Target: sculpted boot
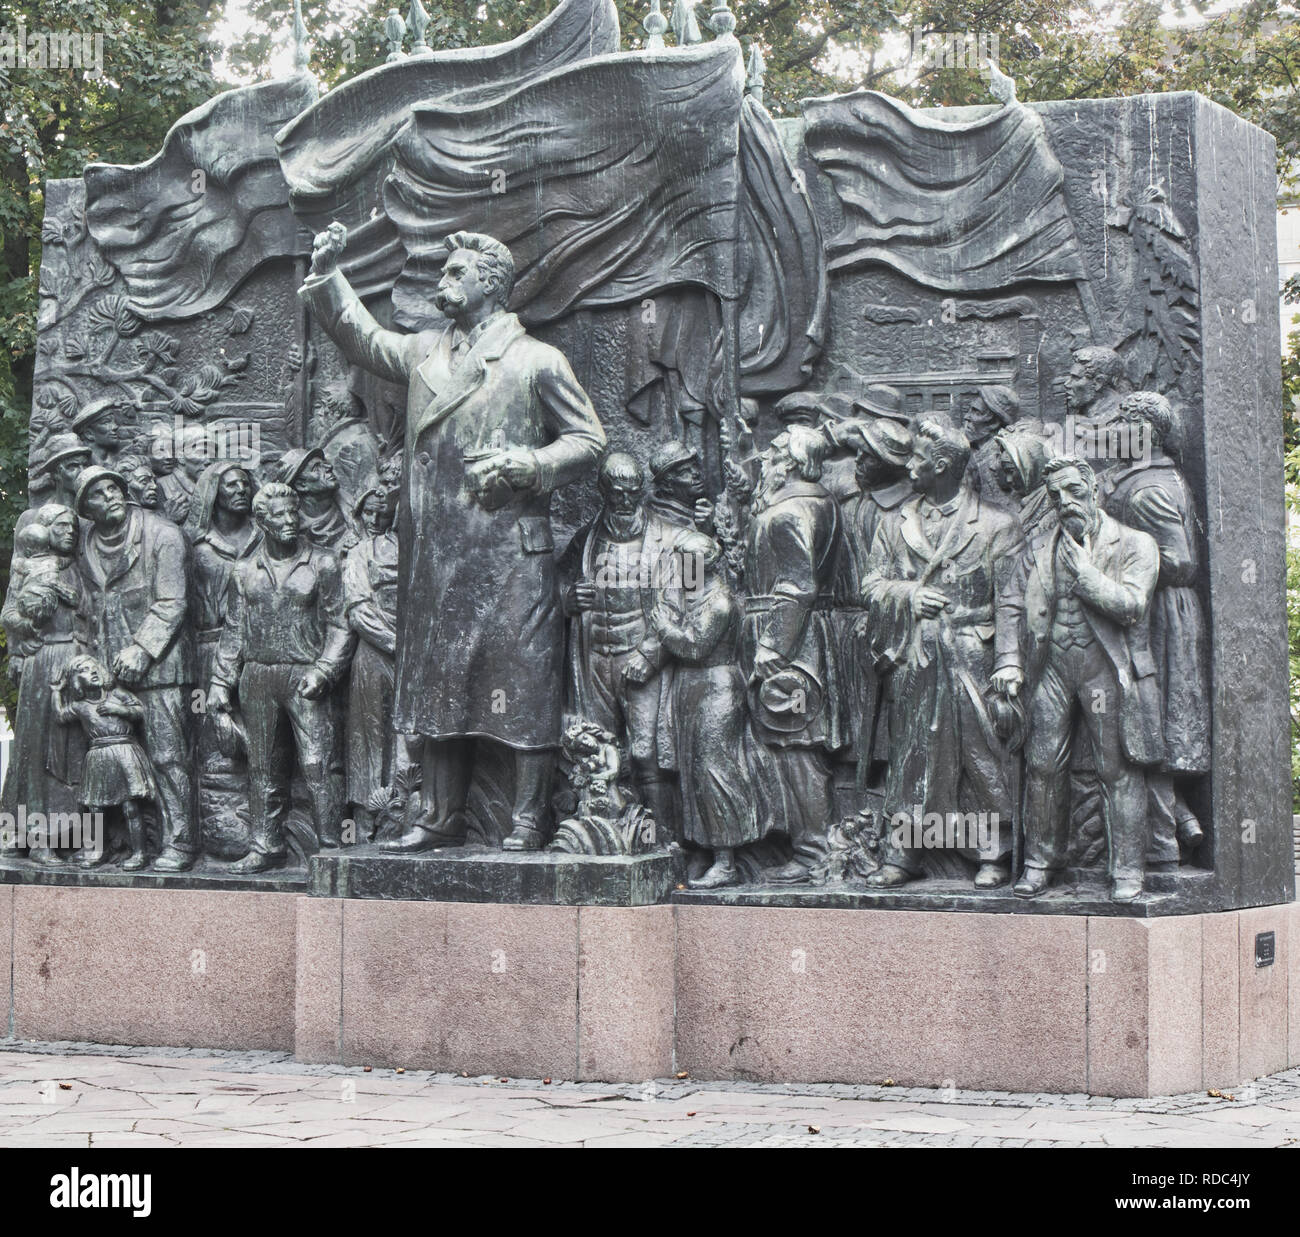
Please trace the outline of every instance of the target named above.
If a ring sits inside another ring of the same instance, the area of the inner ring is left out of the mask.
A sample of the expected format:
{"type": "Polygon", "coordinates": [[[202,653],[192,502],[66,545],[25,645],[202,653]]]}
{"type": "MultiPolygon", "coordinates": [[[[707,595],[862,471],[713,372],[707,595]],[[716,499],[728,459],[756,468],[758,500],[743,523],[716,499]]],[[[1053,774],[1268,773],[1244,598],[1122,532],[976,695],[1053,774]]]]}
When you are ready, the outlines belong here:
{"type": "Polygon", "coordinates": [[[988,861],[980,864],[973,883],[976,888],[994,888],[1006,884],[1010,879],[1010,873],[1008,865],[1004,862],[988,861]]]}
{"type": "Polygon", "coordinates": [[[734,864],[734,851],[728,848],[718,848],[712,866],[700,878],[688,881],[689,887],[696,889],[715,889],[739,883],[739,876],[734,864]]]}
{"type": "Polygon", "coordinates": [[[1014,885],[1012,891],[1017,897],[1030,898],[1039,896],[1049,888],[1051,881],[1051,874],[1047,869],[1035,867],[1026,867],[1014,885]]]}
{"type": "Polygon", "coordinates": [[[890,888],[899,887],[915,879],[912,873],[897,865],[886,863],[866,877],[865,884],[871,888],[890,888]]]}

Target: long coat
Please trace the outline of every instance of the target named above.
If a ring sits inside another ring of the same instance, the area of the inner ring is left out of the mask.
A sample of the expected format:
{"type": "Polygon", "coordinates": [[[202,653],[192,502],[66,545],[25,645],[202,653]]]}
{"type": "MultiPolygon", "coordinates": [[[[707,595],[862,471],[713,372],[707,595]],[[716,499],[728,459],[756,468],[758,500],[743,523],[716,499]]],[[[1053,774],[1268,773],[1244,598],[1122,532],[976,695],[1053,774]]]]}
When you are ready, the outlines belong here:
{"type": "Polygon", "coordinates": [[[928,505],[917,495],[880,521],[871,552],[871,569],[862,585],[872,624],[872,648],[880,673],[889,673],[891,753],[885,791],[886,812],[911,811],[919,803],[924,811],[993,810],[1008,818],[1014,812],[1005,775],[1005,750],[990,713],[987,695],[993,671],[1017,661],[1016,639],[1015,570],[1025,543],[1014,518],[990,505],[966,482],[949,514],[927,522],[928,505]],[[923,586],[945,593],[948,605],[936,618],[917,618],[912,611],[912,596],[923,586]]]}
{"type": "Polygon", "coordinates": [[[847,744],[839,647],[832,619],[833,592],[844,548],[837,501],[818,483],[792,479],[750,521],[746,551],[745,576],[748,593],[740,643],[740,661],[747,680],[751,679],[759,646],[775,650],[784,666],[803,672],[822,693],[821,708],[807,715],[807,725],[791,734],[774,732],[756,716],[755,723],[761,738],[772,747],[819,747],[834,753],[847,744]]]}
{"type": "Polygon", "coordinates": [[[518,749],[539,750],[559,745],[564,635],[549,514],[551,492],[592,470],[605,444],[605,434],[591,403],[561,352],[528,336],[515,315],[501,312],[473,333],[468,353],[454,359],[455,330],[451,325],[407,335],[380,327],[337,270],[323,278],[309,278],[299,292],[349,360],[389,381],[409,383],[402,491],[398,514],[399,568],[394,724],[398,730],[437,739],[483,735],[518,749]],[[466,454],[506,448],[532,449],[539,474],[533,490],[511,492],[491,511],[475,498],[468,483],[466,454]]]}
{"type": "MultiPolygon", "coordinates": [[[[1120,695],[1121,736],[1125,755],[1136,764],[1155,765],[1164,759],[1158,679],[1148,645],[1147,615],[1156,584],[1159,567],[1159,550],[1153,538],[1102,513],[1100,525],[1093,539],[1091,558],[1099,576],[1081,575],[1076,591],[1090,626],[1115,671],[1120,695]]],[[[1025,698],[1029,702],[1048,656],[1057,595],[1055,565],[1059,538],[1063,535],[1059,525],[1034,539],[1022,560],[1015,597],[1027,646],[1022,666],[1026,680],[1025,698]]]]}
{"type": "Polygon", "coordinates": [[[80,638],[107,664],[132,643],[139,644],[153,659],[136,689],[183,685],[194,681],[194,659],[191,632],[186,622],[189,555],[184,536],[174,523],[146,510],[129,506],[125,550],[107,576],[101,571],[93,524],[86,520],[78,560],[83,587],[78,613],[80,638]]]}
{"type": "Polygon", "coordinates": [[[1150,534],[1158,543],[1160,558],[1158,585],[1149,610],[1149,643],[1160,685],[1166,769],[1178,773],[1206,773],[1210,766],[1210,720],[1205,623],[1195,587],[1198,567],[1195,513],[1183,477],[1169,458],[1158,454],[1147,463],[1136,463],[1107,474],[1104,500],[1107,511],[1123,524],[1150,534]]]}

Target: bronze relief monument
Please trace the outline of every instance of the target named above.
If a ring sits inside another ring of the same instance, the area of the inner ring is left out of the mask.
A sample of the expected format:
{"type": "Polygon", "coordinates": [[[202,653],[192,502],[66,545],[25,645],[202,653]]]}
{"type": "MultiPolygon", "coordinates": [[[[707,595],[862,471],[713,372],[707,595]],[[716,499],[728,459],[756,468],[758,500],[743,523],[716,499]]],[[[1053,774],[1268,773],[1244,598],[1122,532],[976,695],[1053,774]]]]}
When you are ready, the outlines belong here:
{"type": "Polygon", "coordinates": [[[613,0],[563,0],[535,30],[504,46],[398,58],[322,93],[307,73],[226,92],[177,122],[156,160],[50,183],[47,216],[85,229],[87,286],[44,305],[29,486],[3,613],[19,704],[3,812],[51,825],[6,836],[0,869],[6,882],[209,884],[358,897],[611,904],[621,902],[1157,915],[1271,904],[1291,899],[1285,686],[1268,678],[1284,647],[1281,476],[1271,309],[1248,322],[1204,308],[1245,271],[1262,308],[1274,297],[1268,239],[1223,234],[1223,203],[1268,200],[1271,139],[1190,94],[1029,106],[993,63],[986,106],[919,111],[869,90],[803,101],[799,116],[772,118],[723,2],[679,44],[623,52],[613,0]],[[1195,289],[1177,339],[1158,334],[1141,244],[1105,202],[1127,198],[1163,224],[1195,289]],[[219,187],[188,213],[174,207],[195,169],[219,187]],[[59,833],[73,816],[99,819],[94,847],[59,833]]]}

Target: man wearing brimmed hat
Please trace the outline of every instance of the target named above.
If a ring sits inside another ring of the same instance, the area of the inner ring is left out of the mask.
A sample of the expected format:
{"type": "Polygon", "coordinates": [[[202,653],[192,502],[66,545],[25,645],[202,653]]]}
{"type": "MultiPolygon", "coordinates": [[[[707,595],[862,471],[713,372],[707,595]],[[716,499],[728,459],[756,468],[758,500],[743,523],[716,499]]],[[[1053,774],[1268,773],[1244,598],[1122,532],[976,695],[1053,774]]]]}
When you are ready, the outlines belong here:
{"type": "Polygon", "coordinates": [[[907,409],[904,395],[895,387],[883,383],[869,385],[853,400],[853,411],[859,416],[880,417],[894,421],[906,427],[911,427],[913,419],[907,409]]]}
{"type": "MultiPolygon", "coordinates": [[[[51,435],[41,452],[32,462],[30,470],[30,485],[33,490],[41,493],[43,502],[54,502],[75,509],[78,476],[92,463],[91,449],[76,435],[68,431],[51,435]],[[50,486],[54,487],[52,493],[45,492],[50,486]]],[[[34,507],[19,514],[15,529],[15,534],[35,517],[36,511],[34,507]]]]}
{"type": "Polygon", "coordinates": [[[83,537],[77,560],[84,587],[78,616],[82,639],[111,669],[119,684],[132,690],[144,707],[144,743],[156,775],[163,848],[153,865],[156,871],[182,871],[194,864],[200,845],[191,799],[191,753],[183,688],[193,681],[193,657],[187,623],[187,546],[178,527],[151,511],[128,504],[128,484],[120,474],[99,465],[83,470],[76,485],[75,510],[92,524],[83,537]]]}
{"type": "Polygon", "coordinates": [[[1004,385],[989,384],[981,387],[969,401],[963,417],[962,428],[972,448],[972,454],[969,468],[972,484],[989,505],[1014,513],[1016,504],[999,482],[1000,452],[994,437],[1002,430],[1014,424],[1020,416],[1019,398],[1013,389],[1004,385]]]}
{"type": "Polygon", "coordinates": [[[112,466],[121,445],[120,432],[116,414],[121,405],[121,400],[106,398],[89,403],[76,414],[71,425],[72,430],[87,444],[93,455],[93,462],[102,466],[112,466]]]}
{"type": "Polygon", "coordinates": [[[774,757],[779,783],[776,801],[766,805],[775,827],[788,833],[795,853],[790,862],[763,874],[777,884],[809,881],[826,856],[826,831],[834,806],[829,756],[846,745],[838,644],[832,620],[833,590],[843,546],[840,518],[835,500],[819,482],[821,465],[811,433],[780,433],[764,454],[747,533],[745,577],[748,588],[740,654],[757,732],[774,757]]]}
{"type": "Polygon", "coordinates": [[[353,523],[341,508],[339,486],[336,476],[323,451],[318,447],[290,449],[282,455],[276,480],[293,488],[299,499],[300,533],[308,540],[341,556],[361,539],[353,523]]]}

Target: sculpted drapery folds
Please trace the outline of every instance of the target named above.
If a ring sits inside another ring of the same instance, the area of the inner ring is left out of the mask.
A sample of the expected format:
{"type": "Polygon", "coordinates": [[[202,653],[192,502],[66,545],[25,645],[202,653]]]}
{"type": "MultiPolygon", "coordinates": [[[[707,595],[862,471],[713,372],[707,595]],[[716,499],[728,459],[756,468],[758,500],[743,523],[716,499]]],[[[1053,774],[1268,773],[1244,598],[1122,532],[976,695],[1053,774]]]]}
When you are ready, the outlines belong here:
{"type": "Polygon", "coordinates": [[[515,752],[516,790],[509,845],[532,849],[544,841],[551,762],[560,737],[564,632],[549,514],[551,493],[593,469],[606,439],[594,409],[561,352],[530,337],[505,307],[514,277],[509,251],[493,239],[463,232],[450,238],[437,300],[447,325],[408,336],[379,327],[336,268],[346,235],[339,227],[318,237],[312,275],[300,293],[350,360],[391,381],[409,382],[403,492],[398,517],[399,567],[395,721],[399,730],[424,737],[422,802],[409,816],[410,829],[394,845],[419,850],[440,841],[463,842],[471,756],[464,744],[482,739],[502,744],[515,752]]]}
{"type": "Polygon", "coordinates": [[[1009,879],[1012,823],[1016,816],[1008,775],[1008,756],[988,704],[991,692],[1007,690],[1016,682],[1016,630],[1010,578],[1024,538],[1013,518],[988,505],[964,477],[971,450],[964,433],[934,421],[919,423],[909,471],[918,493],[880,523],[871,552],[872,566],[863,584],[876,663],[890,669],[890,763],[885,785],[884,810],[890,828],[885,863],[867,881],[882,888],[900,884],[921,874],[918,834],[927,816],[937,813],[946,823],[979,812],[998,823],[978,838],[957,839],[957,847],[978,863],[976,886],[996,887],[1009,879]]]}

